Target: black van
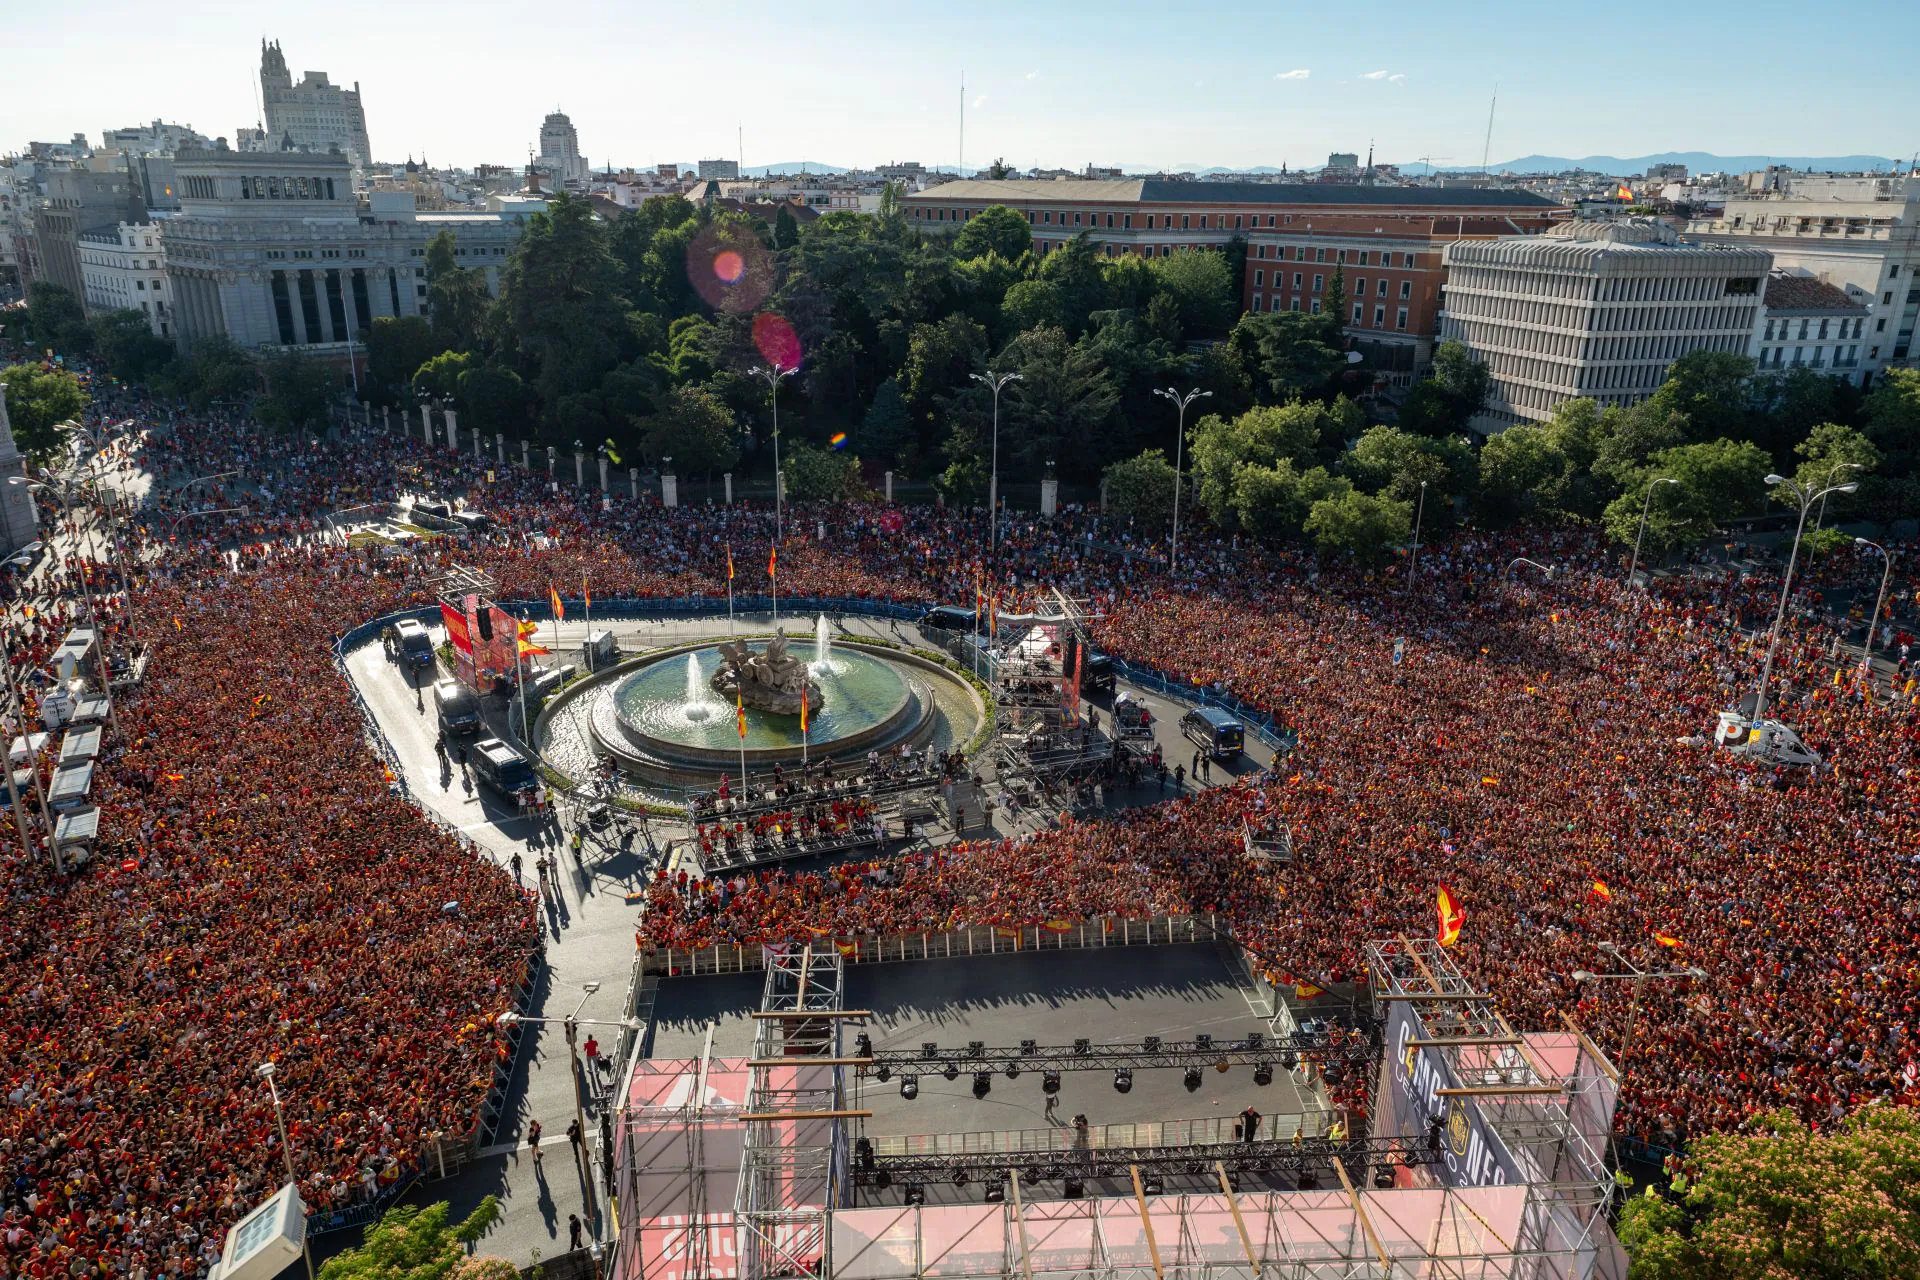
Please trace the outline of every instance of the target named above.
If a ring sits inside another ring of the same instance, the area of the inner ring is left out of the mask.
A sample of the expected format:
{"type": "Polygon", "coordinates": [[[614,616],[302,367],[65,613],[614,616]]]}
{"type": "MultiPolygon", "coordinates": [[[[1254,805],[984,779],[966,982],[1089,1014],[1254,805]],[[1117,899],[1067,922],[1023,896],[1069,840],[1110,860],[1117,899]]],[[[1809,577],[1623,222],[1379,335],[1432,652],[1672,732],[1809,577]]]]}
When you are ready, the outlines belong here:
{"type": "Polygon", "coordinates": [[[919,620],[919,627],[945,630],[951,632],[972,632],[978,624],[974,612],[957,606],[942,605],[929,609],[919,620]]]}
{"type": "Polygon", "coordinates": [[[526,758],[499,738],[487,738],[475,743],[469,758],[471,767],[481,781],[490,785],[505,798],[523,806],[537,791],[538,780],[526,758]]]}
{"type": "Polygon", "coordinates": [[[482,725],[478,701],[474,693],[455,679],[437,681],[434,686],[434,698],[440,725],[449,733],[464,734],[477,732],[482,725]]]}
{"type": "Polygon", "coordinates": [[[1244,727],[1239,721],[1225,711],[1210,707],[1198,707],[1187,712],[1181,719],[1180,728],[1184,737],[1207,752],[1214,760],[1229,760],[1240,754],[1244,747],[1244,727]]]}

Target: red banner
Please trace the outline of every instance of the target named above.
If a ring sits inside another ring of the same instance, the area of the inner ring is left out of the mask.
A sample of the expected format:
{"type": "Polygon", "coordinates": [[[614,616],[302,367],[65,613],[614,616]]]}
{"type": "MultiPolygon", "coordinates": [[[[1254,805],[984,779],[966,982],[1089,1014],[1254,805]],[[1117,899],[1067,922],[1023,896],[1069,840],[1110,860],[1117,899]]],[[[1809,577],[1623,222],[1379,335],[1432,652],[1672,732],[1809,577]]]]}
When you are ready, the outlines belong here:
{"type": "Polygon", "coordinates": [[[441,604],[442,620],[447,632],[449,642],[456,651],[471,655],[471,638],[465,615],[444,602],[441,604]]]}

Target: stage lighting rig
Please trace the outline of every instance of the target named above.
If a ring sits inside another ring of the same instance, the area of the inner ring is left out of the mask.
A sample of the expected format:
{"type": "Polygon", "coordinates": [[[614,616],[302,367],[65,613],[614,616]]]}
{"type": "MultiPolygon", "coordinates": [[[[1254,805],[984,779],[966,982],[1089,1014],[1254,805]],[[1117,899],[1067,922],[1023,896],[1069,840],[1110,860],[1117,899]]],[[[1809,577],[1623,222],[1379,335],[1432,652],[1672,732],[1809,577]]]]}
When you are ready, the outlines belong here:
{"type": "Polygon", "coordinates": [[[1130,1092],[1133,1082],[1133,1074],[1130,1068],[1119,1068],[1114,1072],[1113,1086],[1117,1092],[1124,1094],[1130,1092]]]}

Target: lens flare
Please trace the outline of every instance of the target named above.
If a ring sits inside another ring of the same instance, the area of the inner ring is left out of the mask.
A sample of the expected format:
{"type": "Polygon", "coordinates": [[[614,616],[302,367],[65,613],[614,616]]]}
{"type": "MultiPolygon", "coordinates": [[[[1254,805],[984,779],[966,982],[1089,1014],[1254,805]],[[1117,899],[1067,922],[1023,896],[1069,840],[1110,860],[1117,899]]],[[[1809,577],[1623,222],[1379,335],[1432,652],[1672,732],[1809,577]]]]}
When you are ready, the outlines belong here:
{"type": "Polygon", "coordinates": [[[723,283],[729,285],[737,284],[745,273],[746,265],[744,257],[736,250],[728,249],[720,252],[714,258],[712,264],[714,274],[723,283]]]}
{"type": "Polygon", "coordinates": [[[830,443],[833,448],[838,449],[843,448],[847,439],[847,434],[844,432],[839,432],[830,437],[830,443]]]}
{"type": "Polygon", "coordinates": [[[799,368],[802,358],[802,350],[799,338],[792,326],[785,318],[772,312],[760,312],[754,316],[752,324],[752,339],[756,348],[769,363],[782,370],[799,368]]]}
{"type": "Polygon", "coordinates": [[[701,299],[714,309],[740,315],[750,314],[763,304],[773,290],[773,258],[751,228],[742,224],[724,223],[705,228],[690,241],[686,250],[687,279],[701,299]]]}

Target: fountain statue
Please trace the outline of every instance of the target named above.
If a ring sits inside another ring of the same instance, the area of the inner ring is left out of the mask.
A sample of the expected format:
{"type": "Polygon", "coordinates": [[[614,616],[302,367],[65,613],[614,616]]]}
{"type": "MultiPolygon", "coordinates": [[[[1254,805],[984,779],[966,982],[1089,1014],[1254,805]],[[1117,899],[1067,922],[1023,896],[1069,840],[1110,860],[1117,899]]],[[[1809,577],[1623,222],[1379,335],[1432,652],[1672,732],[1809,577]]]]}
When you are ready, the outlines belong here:
{"type": "Polygon", "coordinates": [[[789,654],[785,635],[776,635],[761,652],[754,653],[743,640],[720,643],[721,664],[709,683],[715,691],[729,698],[737,696],[743,705],[776,714],[798,715],[803,696],[810,710],[818,710],[824,701],[820,689],[809,681],[807,665],[789,654]]]}

